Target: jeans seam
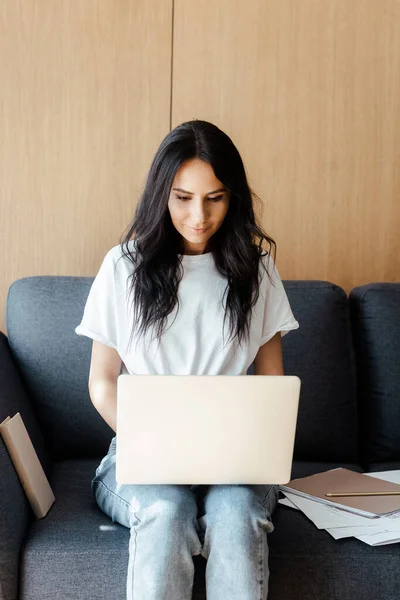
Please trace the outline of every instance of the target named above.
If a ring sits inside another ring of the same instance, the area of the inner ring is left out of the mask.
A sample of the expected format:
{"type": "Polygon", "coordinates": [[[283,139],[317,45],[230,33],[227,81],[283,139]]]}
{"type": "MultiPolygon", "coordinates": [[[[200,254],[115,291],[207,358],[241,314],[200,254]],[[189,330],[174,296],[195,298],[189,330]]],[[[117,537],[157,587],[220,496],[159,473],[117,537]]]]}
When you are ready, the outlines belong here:
{"type": "Polygon", "coordinates": [[[266,502],[266,501],[268,498],[271,492],[273,491],[275,486],[273,485],[271,485],[268,490],[268,491],[265,495],[263,502],[264,507],[266,502]]]}
{"type": "MultiPolygon", "coordinates": [[[[134,598],[134,570],[136,557],[137,549],[137,531],[135,525],[132,525],[131,529],[133,529],[135,537],[135,548],[133,557],[132,561],[131,576],[131,583],[132,585],[131,589],[132,599],[134,598]]],[[[130,511],[133,515],[135,519],[141,523],[140,519],[137,516],[133,509],[132,505],[128,505],[130,506],[130,511]]]]}
{"type": "Polygon", "coordinates": [[[117,494],[112,490],[101,480],[96,480],[96,482],[104,486],[104,487],[108,492],[121,501],[130,509],[131,506],[129,502],[128,502],[123,498],[117,494]]]}
{"type": "Polygon", "coordinates": [[[264,600],[264,556],[265,550],[264,545],[264,541],[266,537],[266,532],[262,531],[261,530],[261,534],[260,547],[261,549],[259,565],[260,567],[260,573],[258,582],[260,586],[260,600],[264,600]]]}
{"type": "Polygon", "coordinates": [[[274,491],[274,487],[275,486],[271,485],[263,500],[262,504],[264,508],[265,512],[265,516],[269,518],[267,519],[271,521],[272,515],[268,509],[267,511],[267,501],[272,491],[274,491]],[[268,512],[268,516],[267,514],[268,512]]]}

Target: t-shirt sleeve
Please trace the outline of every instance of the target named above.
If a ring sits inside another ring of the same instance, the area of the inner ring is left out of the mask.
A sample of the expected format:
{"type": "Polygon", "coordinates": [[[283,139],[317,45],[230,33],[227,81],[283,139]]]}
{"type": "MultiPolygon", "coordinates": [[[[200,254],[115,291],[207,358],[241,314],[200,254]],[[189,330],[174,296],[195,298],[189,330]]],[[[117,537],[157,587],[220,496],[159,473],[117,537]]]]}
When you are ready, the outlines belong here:
{"type": "Polygon", "coordinates": [[[291,330],[299,329],[299,323],[295,318],[291,309],[289,301],[278,271],[271,256],[265,263],[267,267],[270,278],[264,271],[261,287],[261,292],[264,304],[263,324],[260,345],[264,344],[272,338],[277,332],[281,331],[281,338],[291,330]]]}
{"type": "Polygon", "coordinates": [[[76,335],[86,336],[102,343],[117,350],[117,345],[118,341],[116,320],[115,316],[116,297],[115,284],[115,263],[112,250],[110,250],[105,257],[93,282],[88,295],[81,322],[75,329],[76,335]]]}

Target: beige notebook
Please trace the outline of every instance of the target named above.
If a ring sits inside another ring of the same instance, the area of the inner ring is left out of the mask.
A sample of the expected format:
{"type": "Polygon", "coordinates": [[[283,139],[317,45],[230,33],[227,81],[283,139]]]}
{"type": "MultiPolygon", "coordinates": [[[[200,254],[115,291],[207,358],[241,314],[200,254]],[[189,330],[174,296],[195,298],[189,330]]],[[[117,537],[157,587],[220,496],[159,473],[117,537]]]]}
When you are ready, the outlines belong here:
{"type": "Polygon", "coordinates": [[[338,468],[297,479],[291,480],[288,484],[279,486],[282,490],[300,495],[320,502],[349,510],[353,512],[367,516],[381,516],[400,511],[400,495],[348,497],[343,496],[334,498],[327,497],[325,493],[352,492],[400,492],[400,485],[382,480],[343,468],[338,468]]]}
{"type": "Polygon", "coordinates": [[[12,419],[8,416],[0,425],[0,431],[26,494],[34,512],[36,518],[40,519],[45,516],[54,502],[55,498],[49,483],[19,412],[12,419]]]}

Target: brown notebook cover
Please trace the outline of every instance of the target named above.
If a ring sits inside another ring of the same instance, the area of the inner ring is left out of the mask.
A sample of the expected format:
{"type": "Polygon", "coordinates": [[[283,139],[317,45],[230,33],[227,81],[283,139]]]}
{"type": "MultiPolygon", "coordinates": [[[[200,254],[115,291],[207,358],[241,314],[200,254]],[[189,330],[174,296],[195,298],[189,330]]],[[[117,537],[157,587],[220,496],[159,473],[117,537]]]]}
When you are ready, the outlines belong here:
{"type": "Polygon", "coordinates": [[[300,491],[304,495],[308,495],[322,500],[328,504],[335,504],[339,507],[350,508],[370,514],[371,516],[389,514],[400,510],[400,496],[339,497],[334,498],[326,497],[327,492],[364,492],[387,491],[400,491],[400,485],[375,478],[343,468],[338,468],[306,477],[292,480],[284,486],[280,486],[283,491],[292,492],[300,491]]]}
{"type": "Polygon", "coordinates": [[[55,498],[49,483],[19,412],[13,418],[7,417],[0,425],[0,431],[22,485],[37,519],[41,519],[45,516],[54,502],[55,498]]]}

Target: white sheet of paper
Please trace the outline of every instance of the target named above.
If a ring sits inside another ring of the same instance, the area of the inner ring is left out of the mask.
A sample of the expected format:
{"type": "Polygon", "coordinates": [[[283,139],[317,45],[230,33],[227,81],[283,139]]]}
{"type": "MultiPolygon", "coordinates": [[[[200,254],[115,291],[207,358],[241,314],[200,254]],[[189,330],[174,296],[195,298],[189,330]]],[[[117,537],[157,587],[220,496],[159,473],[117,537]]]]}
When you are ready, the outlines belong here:
{"type": "Polygon", "coordinates": [[[394,483],[400,484],[400,470],[395,470],[391,471],[386,471],[370,473],[363,473],[366,475],[394,483]]]}
{"type": "Polygon", "coordinates": [[[298,508],[289,498],[285,497],[286,498],[280,498],[278,501],[278,503],[289,507],[294,509],[299,510],[298,508]]]}
{"type": "Polygon", "coordinates": [[[386,532],[381,534],[354,536],[358,539],[372,546],[379,545],[383,545],[400,542],[400,537],[398,532],[386,532]]]}
{"type": "Polygon", "coordinates": [[[372,536],[378,534],[393,534],[394,537],[398,537],[400,534],[400,524],[397,525],[397,527],[388,529],[384,524],[378,523],[380,524],[368,526],[343,527],[327,528],[328,533],[329,533],[336,539],[341,539],[347,537],[359,536],[363,535],[368,536],[372,536]]]}
{"type": "Polygon", "coordinates": [[[373,519],[331,507],[324,504],[307,499],[297,495],[285,492],[285,496],[313,522],[318,529],[323,529],[337,527],[343,527],[359,525],[375,525],[378,518],[373,519]]]}

